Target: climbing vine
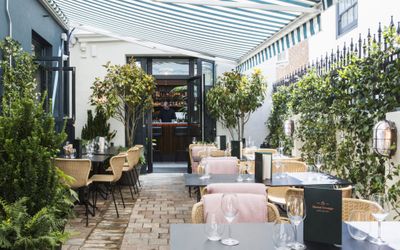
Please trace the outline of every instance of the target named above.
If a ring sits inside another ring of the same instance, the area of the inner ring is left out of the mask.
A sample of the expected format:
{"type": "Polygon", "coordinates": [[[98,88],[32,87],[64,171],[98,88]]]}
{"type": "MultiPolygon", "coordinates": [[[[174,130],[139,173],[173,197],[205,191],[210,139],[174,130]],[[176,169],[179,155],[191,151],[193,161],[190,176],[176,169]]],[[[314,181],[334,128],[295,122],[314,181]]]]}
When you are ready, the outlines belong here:
{"type": "Polygon", "coordinates": [[[387,29],[383,35],[388,45],[386,50],[382,51],[378,45],[373,43],[368,49],[368,57],[362,58],[352,55],[347,65],[322,75],[318,75],[315,71],[311,71],[294,84],[288,87],[281,87],[273,96],[273,109],[268,124],[270,135],[266,138],[271,146],[276,146],[279,140],[287,140],[283,135],[283,122],[289,117],[294,115],[298,116],[294,138],[303,142],[300,150],[305,161],[312,163],[317,153],[323,154],[325,162],[325,169],[351,181],[355,184],[355,196],[362,198],[368,198],[371,194],[387,190],[395,210],[400,216],[400,183],[399,179],[400,167],[390,162],[388,158],[377,155],[372,149],[372,143],[373,127],[376,122],[385,118],[386,113],[393,111],[400,106],[400,59],[393,59],[393,55],[399,53],[400,38],[393,29],[387,29]],[[393,181],[389,184],[386,180],[395,180],[397,176],[397,182],[393,181]]]}

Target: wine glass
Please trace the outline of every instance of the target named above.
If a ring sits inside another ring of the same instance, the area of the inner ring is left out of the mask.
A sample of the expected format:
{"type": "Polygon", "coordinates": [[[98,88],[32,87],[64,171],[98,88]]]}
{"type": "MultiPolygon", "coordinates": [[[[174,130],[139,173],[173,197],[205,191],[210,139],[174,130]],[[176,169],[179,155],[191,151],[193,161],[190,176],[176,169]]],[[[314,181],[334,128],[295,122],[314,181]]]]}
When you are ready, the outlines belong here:
{"type": "Polygon", "coordinates": [[[196,137],[193,137],[192,140],[192,144],[196,144],[197,142],[197,141],[196,137]]]}
{"type": "Polygon", "coordinates": [[[246,179],[246,181],[251,181],[253,180],[252,175],[250,172],[251,172],[251,166],[247,161],[246,163],[246,171],[248,175],[246,179]]]}
{"type": "Polygon", "coordinates": [[[306,210],[305,206],[304,197],[299,195],[291,195],[288,197],[287,204],[287,214],[290,221],[293,226],[295,235],[295,240],[294,242],[289,244],[292,250],[293,249],[299,250],[301,249],[305,249],[305,245],[299,242],[298,243],[297,234],[297,228],[305,218],[306,214],[306,210]]]}
{"type": "Polygon", "coordinates": [[[273,225],[273,230],[272,239],[276,250],[289,250],[288,244],[290,244],[294,239],[294,235],[293,226],[292,228],[290,224],[287,223],[277,222],[273,225]]]}
{"type": "Polygon", "coordinates": [[[218,224],[216,220],[216,216],[213,212],[210,216],[210,221],[205,224],[205,228],[204,229],[208,239],[211,241],[218,241],[221,239],[224,229],[223,225],[222,224],[218,224]]]}
{"type": "Polygon", "coordinates": [[[388,198],[385,194],[381,193],[377,193],[372,195],[370,200],[378,205],[380,209],[379,210],[373,209],[375,210],[371,213],[374,218],[378,221],[378,236],[375,240],[372,236],[370,241],[375,244],[379,245],[383,245],[387,243],[382,239],[381,234],[381,224],[389,214],[389,203],[388,198]]]}
{"type": "Polygon", "coordinates": [[[221,240],[221,243],[225,245],[232,246],[239,244],[239,241],[231,237],[231,224],[235,218],[238,213],[238,199],[236,194],[228,193],[222,195],[221,204],[221,208],[225,218],[228,222],[228,238],[221,240]]]}
{"type": "Polygon", "coordinates": [[[315,165],[317,169],[317,172],[320,173],[320,170],[322,166],[324,163],[324,162],[323,158],[321,154],[317,154],[315,160],[315,165]]]}
{"type": "Polygon", "coordinates": [[[363,222],[368,221],[369,214],[365,211],[361,210],[354,210],[350,212],[349,216],[349,220],[347,223],[347,228],[350,235],[353,239],[358,240],[365,240],[368,236],[368,232],[361,230],[354,225],[350,224],[353,222],[363,222]]]}
{"type": "Polygon", "coordinates": [[[236,180],[238,182],[243,182],[244,179],[243,178],[242,174],[244,171],[244,165],[243,167],[240,163],[238,167],[239,169],[239,171],[238,176],[236,180]]]}
{"type": "Polygon", "coordinates": [[[279,157],[282,157],[283,155],[284,145],[283,141],[280,140],[279,143],[278,149],[278,153],[279,157]]]}
{"type": "Polygon", "coordinates": [[[209,169],[209,165],[208,161],[204,160],[202,161],[203,163],[202,162],[203,170],[203,175],[199,178],[204,179],[208,179],[210,178],[209,169]]]}
{"type": "Polygon", "coordinates": [[[275,166],[276,172],[275,177],[276,179],[280,179],[281,178],[281,174],[279,172],[280,167],[281,169],[282,163],[279,159],[278,161],[275,161],[275,166]]]}

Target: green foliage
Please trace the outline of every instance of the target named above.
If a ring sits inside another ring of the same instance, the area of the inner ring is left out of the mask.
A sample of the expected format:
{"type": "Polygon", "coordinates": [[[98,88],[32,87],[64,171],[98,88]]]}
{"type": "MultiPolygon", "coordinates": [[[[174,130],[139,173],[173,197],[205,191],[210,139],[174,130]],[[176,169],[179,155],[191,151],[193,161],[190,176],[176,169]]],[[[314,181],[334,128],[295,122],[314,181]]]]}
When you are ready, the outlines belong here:
{"type": "Polygon", "coordinates": [[[92,110],[88,110],[87,113],[87,122],[83,128],[82,129],[81,136],[83,140],[87,140],[88,141],[92,140],[98,136],[103,137],[105,137],[107,141],[111,141],[115,136],[116,135],[116,131],[115,130],[111,132],[110,131],[110,124],[106,121],[108,121],[108,118],[103,111],[99,110],[96,110],[96,113],[94,118],[93,115],[92,110]]]}
{"type": "Polygon", "coordinates": [[[97,78],[96,79],[91,88],[93,91],[90,100],[91,104],[96,106],[100,110],[104,111],[108,117],[112,117],[124,124],[128,142],[128,147],[133,146],[134,138],[138,122],[143,116],[145,110],[152,108],[152,96],[155,90],[155,82],[153,77],[145,73],[141,68],[137,66],[134,60],[131,60],[128,64],[122,65],[112,65],[109,63],[103,66],[107,69],[107,74],[103,79],[97,78]]]}
{"type": "Polygon", "coordinates": [[[28,213],[27,208],[28,199],[24,198],[10,204],[3,200],[0,200],[0,249],[54,249],[68,238],[68,234],[58,230],[63,226],[64,221],[58,219],[53,207],[44,207],[35,214],[31,215],[28,213]]]}
{"type": "Polygon", "coordinates": [[[236,71],[226,72],[218,80],[216,84],[208,91],[206,99],[206,104],[211,116],[220,121],[231,133],[231,137],[234,138],[233,130],[237,131],[239,141],[244,135],[244,126],[248,121],[253,112],[262,105],[265,97],[266,85],[261,74],[261,70],[255,70],[250,78],[243,75],[236,71]]]}
{"type": "Polygon", "coordinates": [[[55,130],[55,122],[52,114],[45,111],[44,106],[45,97],[39,98],[35,92],[35,81],[34,77],[36,68],[31,56],[22,50],[20,45],[9,37],[0,43],[0,50],[3,56],[0,65],[3,72],[2,81],[4,88],[4,95],[2,101],[2,112],[0,116],[0,189],[1,204],[0,213],[0,248],[23,249],[32,249],[36,246],[41,246],[40,249],[49,249],[60,243],[65,237],[62,230],[68,216],[71,212],[72,197],[68,188],[60,184],[58,172],[51,159],[57,155],[60,146],[66,137],[64,133],[58,134],[55,130]]]}
{"type": "Polygon", "coordinates": [[[316,153],[323,154],[325,161],[325,169],[335,173],[344,178],[348,179],[356,185],[356,197],[368,198],[372,193],[384,192],[386,188],[398,214],[400,214],[400,180],[389,186],[387,181],[399,177],[400,167],[390,163],[388,159],[373,152],[372,145],[373,126],[376,122],[385,118],[385,114],[392,111],[400,105],[400,60],[398,59],[388,65],[389,58],[395,51],[400,39],[393,30],[386,30],[385,35],[389,45],[387,50],[381,51],[374,43],[370,49],[368,57],[361,59],[353,55],[349,64],[338,70],[319,77],[313,70],[296,83],[288,87],[282,87],[273,96],[273,110],[268,125],[271,133],[267,139],[272,146],[276,146],[283,133],[283,121],[292,115],[297,114],[299,119],[296,125],[296,132],[294,136],[304,143],[300,149],[306,161],[313,162],[316,153]],[[389,165],[389,172],[385,171],[385,165],[389,165]]]}
{"type": "Polygon", "coordinates": [[[284,121],[289,118],[289,114],[292,114],[292,107],[288,106],[290,102],[291,95],[290,94],[293,88],[293,85],[288,86],[284,86],[280,87],[278,92],[277,92],[272,96],[273,104],[272,110],[267,125],[270,132],[266,139],[267,147],[278,148],[280,140],[284,146],[285,154],[290,154],[293,147],[293,142],[292,138],[285,136],[283,126],[284,121]]]}

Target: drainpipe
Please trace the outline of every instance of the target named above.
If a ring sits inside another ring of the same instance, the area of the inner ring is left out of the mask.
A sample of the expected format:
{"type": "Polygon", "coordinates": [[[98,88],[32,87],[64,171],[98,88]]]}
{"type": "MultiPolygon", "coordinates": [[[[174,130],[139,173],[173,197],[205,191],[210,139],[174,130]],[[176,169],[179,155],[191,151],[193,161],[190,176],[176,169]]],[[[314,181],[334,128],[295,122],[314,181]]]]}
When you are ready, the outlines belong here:
{"type": "Polygon", "coordinates": [[[12,22],[10,13],[9,8],[9,0],[6,0],[6,8],[7,16],[9,23],[9,35],[12,39],[12,22]]]}
{"type": "MultiPolygon", "coordinates": [[[[9,35],[12,39],[12,22],[10,13],[9,8],[9,0],[6,0],[6,8],[7,16],[9,23],[9,35]]],[[[12,58],[10,54],[9,62],[10,68],[12,65],[12,58]]]]}

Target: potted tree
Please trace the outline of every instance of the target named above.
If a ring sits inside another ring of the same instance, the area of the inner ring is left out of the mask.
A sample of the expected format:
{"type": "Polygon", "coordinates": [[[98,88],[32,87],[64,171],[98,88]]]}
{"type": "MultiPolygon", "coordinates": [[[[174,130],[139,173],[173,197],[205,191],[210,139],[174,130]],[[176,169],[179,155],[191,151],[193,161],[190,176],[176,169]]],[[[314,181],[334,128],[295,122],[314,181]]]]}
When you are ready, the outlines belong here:
{"type": "Polygon", "coordinates": [[[91,104],[95,106],[99,110],[103,111],[108,117],[112,117],[123,124],[125,128],[125,132],[127,140],[127,147],[130,147],[134,145],[134,140],[138,123],[144,116],[144,112],[152,108],[153,102],[152,96],[155,90],[155,80],[152,76],[145,73],[136,63],[132,58],[127,65],[113,65],[109,62],[104,66],[107,71],[106,75],[102,78],[97,78],[93,84],[90,99],[91,104]]]}
{"type": "Polygon", "coordinates": [[[239,148],[237,144],[241,142],[244,137],[244,129],[245,125],[249,120],[251,114],[263,104],[265,98],[266,84],[264,81],[260,70],[256,68],[249,78],[236,71],[225,72],[222,77],[219,78],[216,84],[208,91],[206,104],[211,115],[216,119],[221,122],[222,125],[229,130],[232,139],[234,139],[232,143],[233,147],[231,148],[239,148]]]}

